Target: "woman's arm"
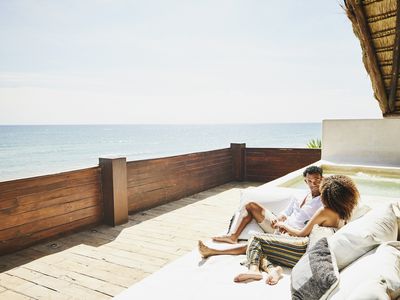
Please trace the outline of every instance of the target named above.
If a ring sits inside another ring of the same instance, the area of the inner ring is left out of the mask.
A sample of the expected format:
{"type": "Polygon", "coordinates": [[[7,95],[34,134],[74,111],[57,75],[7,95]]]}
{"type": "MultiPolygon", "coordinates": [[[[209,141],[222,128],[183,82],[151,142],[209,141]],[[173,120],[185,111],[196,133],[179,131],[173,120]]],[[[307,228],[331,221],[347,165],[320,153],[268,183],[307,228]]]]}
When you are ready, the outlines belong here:
{"type": "Polygon", "coordinates": [[[307,223],[306,225],[303,229],[299,230],[292,227],[282,222],[278,222],[275,227],[278,227],[289,233],[290,235],[295,236],[303,237],[308,236],[311,232],[315,224],[322,225],[327,219],[327,213],[326,208],[320,208],[312,217],[307,223]]]}

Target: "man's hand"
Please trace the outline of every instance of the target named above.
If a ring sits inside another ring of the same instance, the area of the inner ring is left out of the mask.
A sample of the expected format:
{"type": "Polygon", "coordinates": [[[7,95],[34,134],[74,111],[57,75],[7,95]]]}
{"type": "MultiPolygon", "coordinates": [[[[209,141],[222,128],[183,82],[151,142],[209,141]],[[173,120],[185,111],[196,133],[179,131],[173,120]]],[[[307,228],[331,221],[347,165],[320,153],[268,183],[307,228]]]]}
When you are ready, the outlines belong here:
{"type": "Polygon", "coordinates": [[[273,228],[275,228],[276,224],[278,221],[278,219],[274,217],[270,219],[272,229],[273,228]]]}
{"type": "Polygon", "coordinates": [[[288,216],[281,214],[283,215],[278,216],[277,220],[281,222],[282,222],[286,221],[287,217],[288,216]]]}

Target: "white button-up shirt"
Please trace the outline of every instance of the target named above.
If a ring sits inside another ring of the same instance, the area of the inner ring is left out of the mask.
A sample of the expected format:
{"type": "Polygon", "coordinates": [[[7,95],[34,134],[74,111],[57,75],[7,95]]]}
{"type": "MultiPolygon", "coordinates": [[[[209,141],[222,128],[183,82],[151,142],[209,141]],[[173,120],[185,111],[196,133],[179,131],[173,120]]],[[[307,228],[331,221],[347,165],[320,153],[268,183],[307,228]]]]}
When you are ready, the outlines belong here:
{"type": "Polygon", "coordinates": [[[293,197],[290,203],[286,209],[281,213],[287,216],[285,223],[292,227],[299,229],[304,228],[306,224],[311,218],[319,208],[323,207],[320,196],[312,197],[310,192],[306,197],[305,203],[301,208],[300,206],[305,199],[297,199],[293,197]]]}

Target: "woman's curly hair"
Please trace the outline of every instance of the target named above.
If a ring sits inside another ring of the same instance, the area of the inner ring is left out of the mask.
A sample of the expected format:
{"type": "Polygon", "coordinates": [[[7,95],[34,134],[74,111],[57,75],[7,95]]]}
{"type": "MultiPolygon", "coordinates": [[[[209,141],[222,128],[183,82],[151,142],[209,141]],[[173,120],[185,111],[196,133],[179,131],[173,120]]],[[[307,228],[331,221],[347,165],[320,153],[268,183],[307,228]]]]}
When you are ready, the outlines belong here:
{"type": "Polygon", "coordinates": [[[324,206],[331,209],[336,212],[337,212],[340,218],[345,220],[349,220],[353,211],[357,204],[360,196],[359,192],[355,184],[351,178],[347,176],[341,175],[333,175],[323,179],[320,188],[321,196],[321,200],[324,206]]]}

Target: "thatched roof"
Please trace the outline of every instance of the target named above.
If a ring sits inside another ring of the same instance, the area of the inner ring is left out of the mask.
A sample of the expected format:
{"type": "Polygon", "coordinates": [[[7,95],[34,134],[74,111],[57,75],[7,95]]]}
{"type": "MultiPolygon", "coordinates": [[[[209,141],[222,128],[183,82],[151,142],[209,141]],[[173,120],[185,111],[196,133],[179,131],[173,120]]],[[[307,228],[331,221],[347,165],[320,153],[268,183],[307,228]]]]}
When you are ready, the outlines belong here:
{"type": "Polygon", "coordinates": [[[400,85],[399,81],[400,47],[400,0],[344,0],[348,16],[352,22],[354,32],[359,39],[363,53],[363,61],[367,71],[371,79],[375,97],[378,101],[384,117],[400,117],[400,85]]]}

